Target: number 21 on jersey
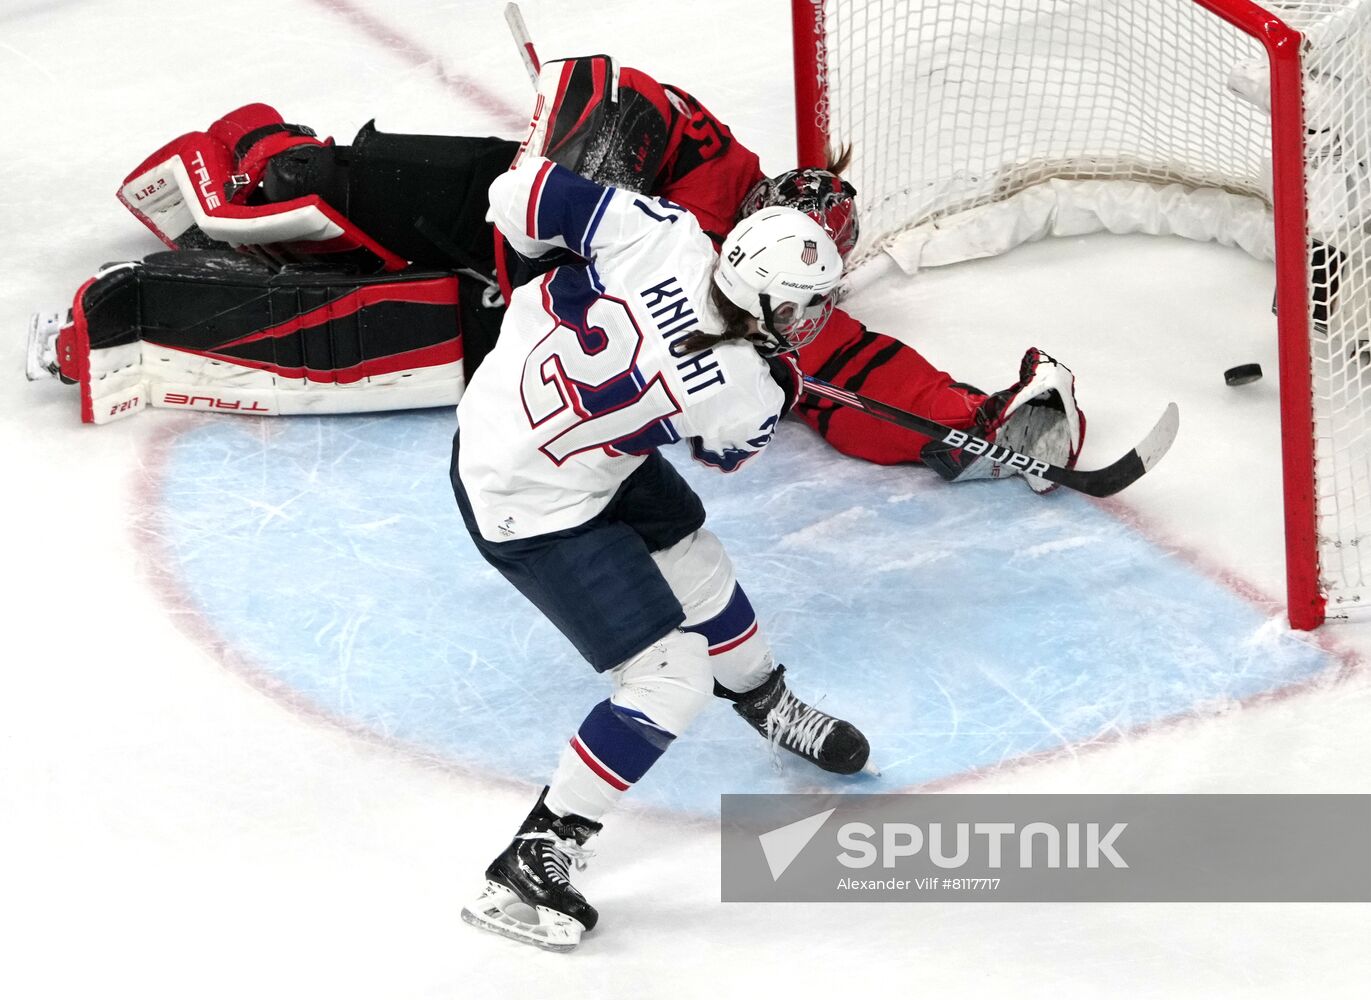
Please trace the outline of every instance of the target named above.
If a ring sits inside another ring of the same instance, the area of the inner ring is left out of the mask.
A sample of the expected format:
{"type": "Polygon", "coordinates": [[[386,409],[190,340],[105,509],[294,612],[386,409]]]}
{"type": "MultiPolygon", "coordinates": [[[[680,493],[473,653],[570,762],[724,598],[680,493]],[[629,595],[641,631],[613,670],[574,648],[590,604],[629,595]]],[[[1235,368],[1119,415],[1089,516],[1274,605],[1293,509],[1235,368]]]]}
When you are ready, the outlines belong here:
{"type": "Polygon", "coordinates": [[[531,350],[524,363],[521,386],[524,407],[532,428],[547,426],[550,436],[539,449],[558,466],[574,454],[597,448],[607,448],[681,412],[660,371],[644,372],[638,366],[643,336],[626,305],[619,299],[600,297],[588,307],[583,323],[573,326],[565,318],[531,350]]]}

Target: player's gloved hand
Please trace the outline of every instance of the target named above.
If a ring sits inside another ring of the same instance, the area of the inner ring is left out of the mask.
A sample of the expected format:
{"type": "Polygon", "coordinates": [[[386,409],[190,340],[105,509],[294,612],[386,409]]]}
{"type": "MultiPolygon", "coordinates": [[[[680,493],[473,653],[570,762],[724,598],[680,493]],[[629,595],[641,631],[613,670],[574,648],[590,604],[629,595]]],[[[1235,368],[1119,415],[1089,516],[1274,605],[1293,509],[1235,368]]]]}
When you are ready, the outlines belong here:
{"type": "MultiPolygon", "coordinates": [[[[978,409],[972,434],[1061,467],[1074,468],[1084,441],[1086,422],[1074,396],[1074,376],[1069,369],[1037,348],[1030,348],[1022,359],[1017,383],[986,398],[978,409]]],[[[921,459],[946,480],[956,482],[1013,475],[1020,471],[996,461],[988,454],[974,455],[933,440],[921,450],[921,459]]],[[[1048,493],[1058,486],[1037,476],[1024,476],[1034,493],[1048,493]]]]}
{"type": "Polygon", "coordinates": [[[802,373],[795,352],[764,357],[772,377],[785,395],[785,401],[779,417],[783,417],[790,412],[798,398],[802,385],[802,373]]]}

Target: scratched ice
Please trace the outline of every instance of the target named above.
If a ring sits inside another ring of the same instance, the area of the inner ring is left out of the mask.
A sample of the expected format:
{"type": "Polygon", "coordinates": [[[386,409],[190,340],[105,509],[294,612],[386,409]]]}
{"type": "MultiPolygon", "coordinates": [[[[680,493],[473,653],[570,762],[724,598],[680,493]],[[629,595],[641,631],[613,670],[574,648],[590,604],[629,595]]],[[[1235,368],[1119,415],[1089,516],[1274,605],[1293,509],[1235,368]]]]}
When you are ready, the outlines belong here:
{"type": "MultiPolygon", "coordinates": [[[[1098,506],[1070,494],[1037,499],[1018,483],[947,486],[921,468],[879,468],[838,457],[805,428],[788,423],[764,456],[732,477],[684,463],[799,694],[862,726],[884,776],[861,781],[863,789],[898,789],[1017,756],[1098,738],[1299,680],[1325,667],[1326,654],[1267,622],[1253,606],[1164,552],[1098,506]]],[[[246,657],[322,710],[396,741],[485,772],[542,783],[587,708],[606,696],[606,685],[529,605],[478,558],[457,517],[446,477],[453,415],[445,410],[385,416],[256,422],[215,419],[192,425],[175,444],[156,514],[193,602],[246,657]]],[[[633,793],[640,802],[698,813],[714,811],[720,791],[775,791],[837,786],[840,782],[789,760],[775,772],[764,744],[720,702],[712,706],[633,793]]]]}

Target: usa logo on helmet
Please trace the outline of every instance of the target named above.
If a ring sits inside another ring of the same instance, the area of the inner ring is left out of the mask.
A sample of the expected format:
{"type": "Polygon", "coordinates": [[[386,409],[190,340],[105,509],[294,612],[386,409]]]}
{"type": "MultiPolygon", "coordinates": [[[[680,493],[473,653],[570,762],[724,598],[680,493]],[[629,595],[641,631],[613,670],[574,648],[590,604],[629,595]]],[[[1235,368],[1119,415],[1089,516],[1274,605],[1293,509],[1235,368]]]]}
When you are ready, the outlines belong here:
{"type": "Polygon", "coordinates": [[[806,265],[811,265],[817,262],[818,258],[817,245],[817,241],[806,239],[804,242],[804,247],[800,256],[801,261],[806,265]]]}

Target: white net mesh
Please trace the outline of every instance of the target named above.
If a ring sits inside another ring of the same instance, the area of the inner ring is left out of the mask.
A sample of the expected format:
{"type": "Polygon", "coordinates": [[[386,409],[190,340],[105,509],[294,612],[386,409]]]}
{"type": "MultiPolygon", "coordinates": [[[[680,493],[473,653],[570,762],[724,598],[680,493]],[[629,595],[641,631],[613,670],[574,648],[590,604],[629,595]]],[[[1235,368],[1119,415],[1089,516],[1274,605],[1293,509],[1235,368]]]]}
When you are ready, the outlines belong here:
{"type": "Polygon", "coordinates": [[[843,0],[829,3],[829,63],[833,138],[853,145],[852,179],[863,196],[864,253],[889,244],[902,232],[1011,195],[1044,180],[1098,178],[1217,187],[1246,194],[1263,194],[1263,165],[1268,147],[1265,115],[1225,90],[1232,68],[1263,55],[1260,46],[1187,0],[1136,0],[1060,2],[1049,0],[946,0],[913,4],[894,0],[878,3],[843,0]]]}
{"type": "Polygon", "coordinates": [[[1330,615],[1367,604],[1371,550],[1363,558],[1361,543],[1371,529],[1371,355],[1371,284],[1367,270],[1367,228],[1371,209],[1371,3],[1360,0],[1344,3],[1304,3],[1282,13],[1307,36],[1303,61],[1306,138],[1305,166],[1310,268],[1316,475],[1315,479],[1321,585],[1328,597],[1330,615]]]}
{"type": "MultiPolygon", "coordinates": [[[[850,177],[861,197],[863,231],[856,262],[886,250],[908,270],[996,253],[1042,235],[1100,229],[1170,233],[1236,243],[1260,257],[1272,254],[1270,98],[1266,55],[1259,42],[1192,0],[828,0],[826,16],[831,138],[854,147],[850,177]]],[[[1309,207],[1308,249],[1314,378],[1316,483],[1321,582],[1332,615],[1359,604],[1371,567],[1359,558],[1360,538],[1371,530],[1371,288],[1363,246],[1371,203],[1371,0],[1299,1],[1264,6],[1304,35],[1305,114],[1309,137],[1304,169],[1309,207]]]]}

